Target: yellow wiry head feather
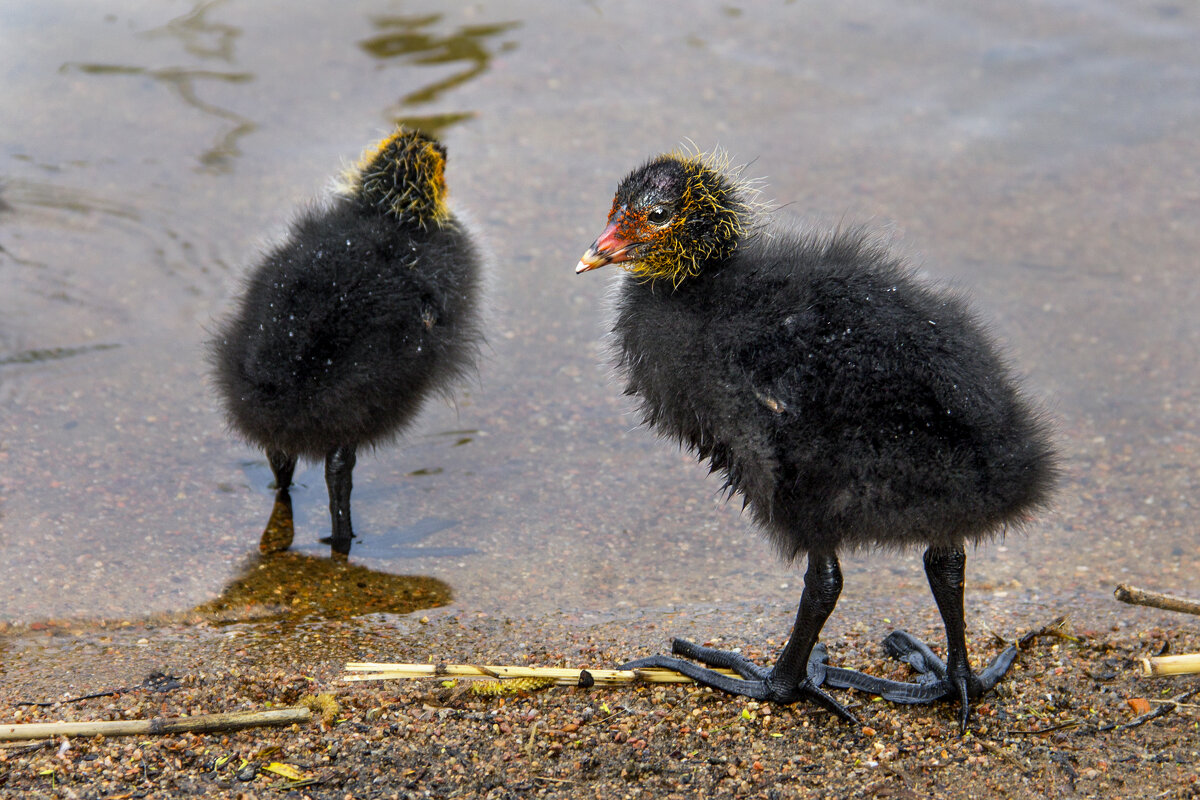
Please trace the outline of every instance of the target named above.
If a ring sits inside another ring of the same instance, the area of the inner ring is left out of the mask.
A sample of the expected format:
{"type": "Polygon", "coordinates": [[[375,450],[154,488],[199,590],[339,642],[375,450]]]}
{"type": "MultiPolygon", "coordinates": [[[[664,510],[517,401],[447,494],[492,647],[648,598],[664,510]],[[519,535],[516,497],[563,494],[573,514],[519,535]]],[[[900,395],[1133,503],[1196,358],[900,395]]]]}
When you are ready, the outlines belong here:
{"type": "Polygon", "coordinates": [[[335,186],[336,193],[379,207],[401,219],[410,219],[425,227],[443,224],[451,216],[446,201],[447,190],[444,175],[446,157],[445,148],[437,141],[419,132],[398,127],[395,132],[366,149],[356,163],[345,170],[335,186]]]}
{"type": "Polygon", "coordinates": [[[703,153],[690,144],[653,159],[647,167],[670,162],[680,167],[686,178],[678,190],[678,211],[669,224],[654,236],[654,245],[642,257],[619,264],[643,281],[668,280],[676,287],[685,280],[698,274],[706,263],[730,257],[738,244],[755,226],[762,204],[759,200],[759,191],[754,182],[741,179],[742,167],[731,167],[732,160],[728,153],[719,149],[703,153]]]}

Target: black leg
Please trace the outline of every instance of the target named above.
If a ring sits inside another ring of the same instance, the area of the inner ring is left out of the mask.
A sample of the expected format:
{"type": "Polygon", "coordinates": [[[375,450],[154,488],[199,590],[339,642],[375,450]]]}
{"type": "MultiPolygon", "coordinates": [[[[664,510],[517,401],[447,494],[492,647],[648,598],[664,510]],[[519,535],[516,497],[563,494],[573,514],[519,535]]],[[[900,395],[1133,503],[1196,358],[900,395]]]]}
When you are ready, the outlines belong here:
{"type": "Polygon", "coordinates": [[[350,498],[352,487],[352,472],[356,462],[355,445],[343,445],[329,452],[326,457],[325,466],[325,474],[329,497],[329,505],[331,517],[331,536],[326,540],[331,546],[331,557],[348,558],[354,536],[351,523],[350,498]]]}
{"type": "Polygon", "coordinates": [[[949,697],[959,701],[959,730],[965,733],[969,717],[969,703],[994,687],[1014,662],[1017,652],[1014,646],[1007,647],[980,673],[974,674],[969,665],[965,635],[963,590],[965,577],[965,551],[960,546],[951,548],[929,548],[923,557],[928,580],[943,620],[947,638],[947,661],[943,662],[926,644],[904,631],[893,632],[884,641],[885,648],[890,655],[912,666],[920,675],[918,683],[912,684],[885,680],[830,668],[827,683],[834,686],[846,686],[877,694],[888,700],[903,703],[926,703],[949,697]]]}
{"type": "MultiPolygon", "coordinates": [[[[834,554],[822,555],[810,554],[801,601],[791,635],[766,681],[777,694],[784,695],[809,682],[807,672],[809,658],[825,623],[834,609],[842,589],[843,580],[838,561],[834,554]]],[[[839,704],[838,709],[851,721],[855,721],[839,704]]],[[[834,702],[814,685],[810,687],[834,702]]]]}
{"type": "Polygon", "coordinates": [[[260,553],[267,554],[285,551],[291,546],[294,536],[292,505],[289,490],[291,485],[297,458],[280,450],[269,450],[267,456],[275,479],[276,495],[270,518],[260,540],[260,553]]]}
{"type": "Polygon", "coordinates": [[[947,549],[930,547],[924,554],[924,564],[929,584],[943,620],[947,639],[947,658],[944,679],[960,704],[959,718],[961,731],[965,733],[969,714],[969,701],[972,687],[974,696],[981,693],[978,686],[970,687],[975,678],[969,665],[965,635],[964,591],[966,558],[964,548],[960,545],[955,548],[947,549]]]}
{"type": "Polygon", "coordinates": [[[622,668],[630,669],[653,667],[672,669],[690,677],[698,683],[731,693],[781,703],[792,703],[804,698],[812,700],[849,722],[857,723],[855,717],[819,687],[825,675],[824,652],[816,647],[821,629],[834,609],[842,587],[842,577],[836,555],[809,553],[805,585],[791,636],[773,667],[769,671],[750,662],[739,654],[703,647],[678,639],[673,642],[673,652],[699,660],[710,667],[731,669],[743,677],[735,678],[681,659],[661,655],[630,662],[622,668]]]}
{"type": "Polygon", "coordinates": [[[1016,648],[1010,645],[978,675],[973,673],[969,663],[965,636],[964,599],[965,568],[966,558],[964,549],[960,545],[953,549],[929,547],[924,556],[925,568],[930,586],[944,623],[947,637],[947,662],[945,668],[945,680],[951,693],[956,696],[960,704],[959,722],[961,731],[965,733],[969,717],[969,700],[976,699],[995,686],[1016,658],[1016,648]]]}

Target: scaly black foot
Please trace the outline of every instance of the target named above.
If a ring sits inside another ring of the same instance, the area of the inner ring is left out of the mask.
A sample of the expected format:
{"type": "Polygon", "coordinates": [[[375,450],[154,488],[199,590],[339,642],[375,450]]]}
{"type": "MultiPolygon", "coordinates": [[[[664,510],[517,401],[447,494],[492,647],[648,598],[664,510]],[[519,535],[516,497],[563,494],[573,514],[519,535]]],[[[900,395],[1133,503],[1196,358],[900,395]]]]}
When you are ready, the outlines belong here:
{"type": "Polygon", "coordinates": [[[757,665],[738,653],[700,646],[682,639],[672,641],[672,650],[675,654],[698,660],[708,667],[703,667],[689,661],[664,655],[658,655],[636,660],[623,665],[620,669],[660,668],[673,670],[689,677],[696,682],[728,693],[788,705],[804,698],[813,701],[850,723],[857,724],[858,719],[820,687],[826,676],[828,655],[822,645],[814,645],[808,664],[806,676],[797,683],[779,680],[774,670],[757,665]],[[732,670],[741,677],[737,678],[718,672],[712,668],[732,670]]]}
{"type": "MultiPolygon", "coordinates": [[[[908,664],[922,676],[918,680],[921,685],[940,686],[943,691],[942,697],[956,697],[965,704],[968,699],[977,699],[996,686],[1014,662],[1017,654],[1017,648],[1011,645],[998,654],[988,666],[978,673],[972,673],[969,668],[956,675],[950,675],[947,665],[923,642],[905,631],[895,631],[885,638],[883,644],[889,655],[908,664]]],[[[919,698],[912,700],[895,699],[896,702],[930,702],[919,698]]]]}
{"type": "Polygon", "coordinates": [[[1006,647],[984,670],[976,674],[967,669],[951,677],[947,665],[925,643],[905,631],[895,631],[882,642],[889,655],[911,666],[919,675],[916,683],[899,682],[875,677],[863,673],[828,667],[825,684],[840,688],[851,688],[878,695],[888,701],[905,704],[924,704],[947,698],[955,698],[960,704],[959,715],[960,729],[965,731],[968,717],[970,700],[977,699],[995,686],[1015,661],[1017,650],[1015,646],[1006,647]]]}

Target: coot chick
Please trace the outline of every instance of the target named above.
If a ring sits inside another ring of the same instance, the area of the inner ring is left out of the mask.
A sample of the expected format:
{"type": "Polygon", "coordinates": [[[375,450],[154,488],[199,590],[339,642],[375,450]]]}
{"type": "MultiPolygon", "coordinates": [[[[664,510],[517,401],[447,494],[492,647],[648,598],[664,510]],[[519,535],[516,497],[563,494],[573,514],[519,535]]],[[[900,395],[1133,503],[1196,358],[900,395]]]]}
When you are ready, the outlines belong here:
{"type": "Polygon", "coordinates": [[[349,502],[357,447],[388,442],[411,422],[430,393],[444,393],[473,368],[481,337],[477,317],[481,259],[469,233],[446,206],[445,147],[419,132],[396,129],[347,170],[328,204],[301,212],[284,243],[272,250],[250,275],[239,305],[211,345],[216,379],[232,430],[266,451],[276,484],[276,504],[259,546],[264,553],[288,549],[294,536],[289,489],[298,457],[324,460],[332,527],[330,555],[348,557],[353,537],[349,502]]]}
{"type": "Polygon", "coordinates": [[[857,230],[816,236],[767,221],[753,202],[755,194],[712,157],[673,154],[656,157],[621,181],[604,231],[578,263],[577,274],[614,263],[626,270],[618,284],[612,328],[616,361],[648,427],[688,447],[724,478],[729,495],[738,493],[785,560],[807,554],[805,585],[791,637],[772,669],[764,669],[736,654],[674,640],[673,652],[738,672],[742,681],[679,659],[659,655],[625,665],[669,667],[709,686],[759,699],[788,703],[807,696],[851,722],[855,719],[819,685],[854,686],[900,702],[928,702],[949,695],[960,702],[959,723],[965,732],[970,701],[996,685],[1016,655],[1011,647],[978,675],[969,666],[964,625],[965,542],[977,542],[1022,522],[1047,501],[1057,471],[1046,424],[1023,398],[992,340],[958,297],[918,281],[906,267],[857,230]],[[889,636],[889,649],[924,673],[919,683],[899,683],[827,666],[818,637],[843,588],[838,552],[863,548],[897,548],[923,546],[925,571],[946,628],[948,660],[943,664],[925,645],[901,631],[889,636]]]}

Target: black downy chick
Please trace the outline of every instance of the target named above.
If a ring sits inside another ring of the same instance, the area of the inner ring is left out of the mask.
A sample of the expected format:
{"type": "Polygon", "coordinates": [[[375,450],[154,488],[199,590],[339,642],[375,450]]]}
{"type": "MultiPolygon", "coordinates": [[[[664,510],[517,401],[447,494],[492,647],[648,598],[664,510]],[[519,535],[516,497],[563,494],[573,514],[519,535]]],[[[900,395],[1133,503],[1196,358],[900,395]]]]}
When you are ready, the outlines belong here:
{"type": "Polygon", "coordinates": [[[633,662],[626,667],[669,667],[727,692],[788,704],[807,696],[851,722],[855,719],[819,685],[854,687],[907,703],[957,698],[961,728],[965,731],[970,701],[1001,679],[1016,655],[1011,647],[978,675],[968,665],[963,603],[966,542],[976,542],[1028,520],[1031,512],[1046,504],[1057,473],[1047,425],[1023,398],[995,345],[959,298],[919,282],[908,269],[856,230],[816,236],[764,221],[751,202],[753,195],[710,156],[660,155],[624,179],[617,191],[605,230],[581,259],[578,274],[612,263],[622,267],[612,328],[618,366],[649,428],[690,448],[725,478],[729,494],[738,493],[785,560],[807,554],[805,585],[792,635],[772,669],[764,669],[735,654],[674,640],[673,652],[739,673],[741,681],[681,659],[657,656],[633,662]],[[897,548],[923,546],[925,570],[947,633],[947,663],[906,632],[891,634],[888,649],[924,673],[919,683],[898,683],[827,665],[818,637],[843,588],[837,553],[862,548],[897,548]]]}
{"type": "Polygon", "coordinates": [[[332,527],[331,556],[347,557],[353,540],[350,511],[351,478],[358,447],[389,442],[411,422],[430,393],[447,393],[473,369],[482,336],[478,320],[480,258],[468,232],[446,206],[445,147],[419,132],[398,130],[371,148],[345,174],[328,204],[302,212],[284,243],[272,250],[250,275],[235,313],[223,324],[211,347],[217,383],[232,430],[265,450],[276,481],[276,502],[259,547],[265,553],[287,550],[294,538],[289,488],[298,457],[324,460],[332,527]]]}

